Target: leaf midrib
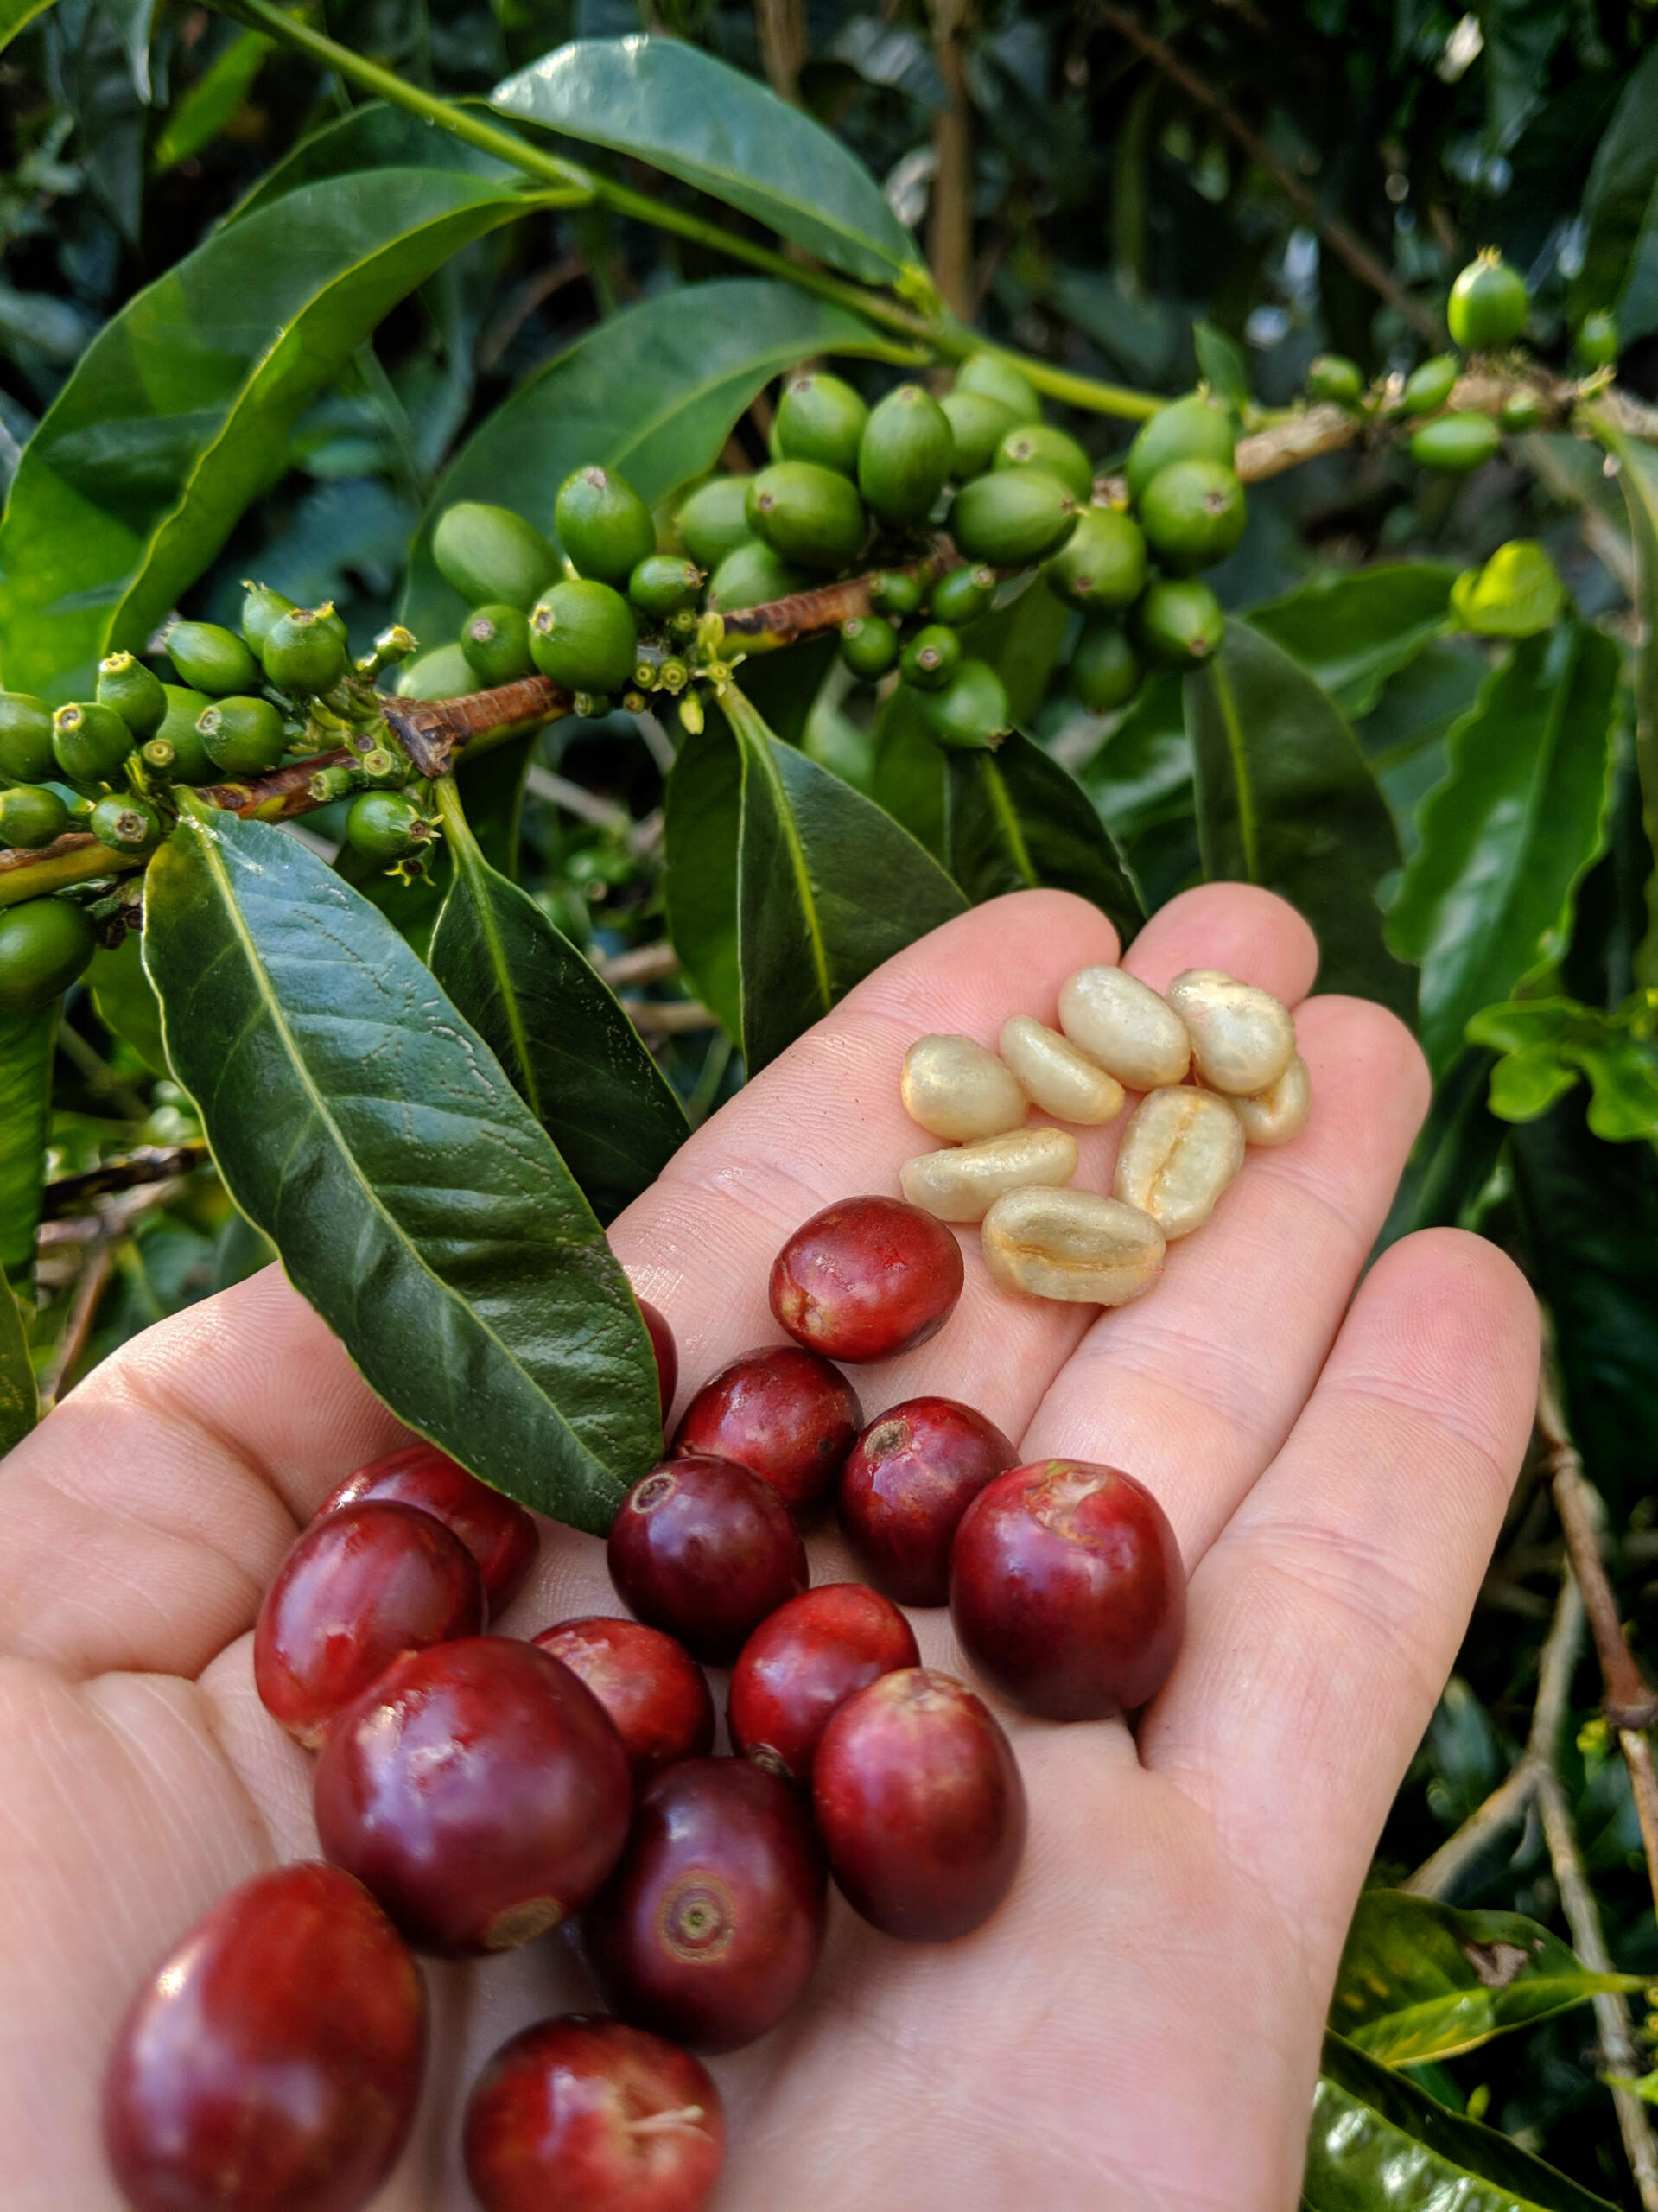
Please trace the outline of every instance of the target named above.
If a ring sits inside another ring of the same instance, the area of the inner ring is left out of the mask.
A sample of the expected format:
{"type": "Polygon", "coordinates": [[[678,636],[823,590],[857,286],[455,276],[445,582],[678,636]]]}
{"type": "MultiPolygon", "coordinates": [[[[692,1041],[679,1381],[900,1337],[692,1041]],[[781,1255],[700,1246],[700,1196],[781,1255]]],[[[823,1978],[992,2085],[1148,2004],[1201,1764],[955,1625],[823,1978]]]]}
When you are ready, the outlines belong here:
{"type": "Polygon", "coordinates": [[[1229,675],[1220,657],[1210,662],[1210,675],[1230,760],[1237,799],[1239,833],[1246,880],[1255,885],[1261,882],[1258,826],[1253,777],[1248,758],[1247,748],[1229,675]]]}
{"type": "MultiPolygon", "coordinates": [[[[527,1027],[510,968],[487,878],[489,871],[452,785],[447,778],[438,789],[439,805],[459,871],[452,898],[464,879],[493,972],[522,1079],[521,1094],[537,1122],[546,1127],[539,1085],[532,1064],[527,1027]]],[[[440,912],[436,929],[441,931],[443,914],[440,912]]]]}
{"type": "Polygon", "coordinates": [[[756,761],[763,772],[797,887],[823,1010],[826,1014],[835,1002],[826,945],[817,916],[814,887],[787,793],[769,748],[776,741],[752,707],[733,687],[733,704],[741,702],[738,715],[732,716],[746,758],[756,761]],[[751,716],[759,728],[751,730],[742,725],[751,716]]]}

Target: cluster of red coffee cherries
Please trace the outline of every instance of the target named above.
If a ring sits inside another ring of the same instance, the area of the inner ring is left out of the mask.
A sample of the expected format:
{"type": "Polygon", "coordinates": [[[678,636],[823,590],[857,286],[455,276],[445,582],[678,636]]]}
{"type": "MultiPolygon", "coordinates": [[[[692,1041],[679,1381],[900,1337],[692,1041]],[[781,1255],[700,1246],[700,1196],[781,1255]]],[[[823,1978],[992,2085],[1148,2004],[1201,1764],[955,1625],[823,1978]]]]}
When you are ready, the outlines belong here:
{"type": "MultiPolygon", "coordinates": [[[[496,2053],[471,2094],[463,2129],[466,2170],[484,2212],[697,2212],[715,2186],[724,2155],[721,2099],[697,2053],[728,2052],[773,2028],[806,1990],[825,1936],[829,1876],[866,1921],[902,1940],[945,1942],[978,1928],[1009,1891],[1026,1839],[1025,1792],[1007,1737],[965,1684],[924,1667],[899,1605],[949,1606],[972,1663],[1013,1703],[1058,1720],[1100,1717],[1142,1705],[1172,1668],[1184,1620],[1184,1580],[1172,1530],[1150,1493],[1121,1471],[1065,1460],[1016,1467],[1010,1441],[971,1408],[935,1396],[895,1405],[870,1424],[837,1364],[893,1357],[942,1328],[963,1288],[962,1248],[930,1213],[873,1196],[827,1207],[790,1237],[772,1269],[771,1307],[793,1341],[745,1354],[692,1396],[665,1459],[628,1491],[608,1538],[611,1578],[634,1617],[566,1620],[527,1641],[483,1632],[522,1587],[539,1546],[534,1517],[428,1445],[411,1446],[352,1475],[295,1543],[265,1598],[254,1639],[255,1682],[266,1708],[317,1757],[314,1809],[324,1857],[244,1884],[200,1924],[143,1986],[119,2032],[105,2082],[105,2138],[116,2178],[137,2212],[357,2212],[388,2175],[411,2127],[425,2055],[424,1991],[410,1951],[465,1960],[511,1948],[570,1919],[614,2017],[567,2015],[526,2028],[496,2053]],[[873,1582],[810,1587],[800,1526],[838,1485],[842,1526],[873,1582]],[[702,1666],[730,1666],[728,1757],[712,1757],[716,1713],[702,1666]]],[[[668,1325],[647,1306],[666,1418],[678,1363],[668,1325]]]]}

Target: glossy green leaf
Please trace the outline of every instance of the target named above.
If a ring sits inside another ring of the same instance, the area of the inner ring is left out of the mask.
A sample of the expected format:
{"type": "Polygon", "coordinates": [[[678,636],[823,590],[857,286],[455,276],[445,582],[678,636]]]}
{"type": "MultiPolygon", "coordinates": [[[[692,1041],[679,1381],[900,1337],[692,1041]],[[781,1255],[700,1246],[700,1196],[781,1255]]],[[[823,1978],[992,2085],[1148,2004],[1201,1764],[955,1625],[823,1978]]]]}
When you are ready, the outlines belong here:
{"type": "Polygon", "coordinates": [[[1592,308],[1615,312],[1624,342],[1658,327],[1658,48],[1650,48],[1628,79],[1613,116],[1597,149],[1581,207],[1586,226],[1581,268],[1572,285],[1569,312],[1574,323],[1592,308]]]}
{"type": "Polygon", "coordinates": [[[45,1173],[54,1051],[59,1008],[55,1005],[33,1014],[0,1012],[0,1271],[15,1275],[32,1268],[45,1173]]]}
{"type": "Polygon", "coordinates": [[[1420,963],[1420,1040],[1436,1072],[1447,1066],[1461,1049],[1467,1021],[1480,1007],[1501,1000],[1560,952],[1567,940],[1578,885],[1601,847],[1606,807],[1613,705],[1618,675],[1618,649],[1611,640],[1572,620],[1547,636],[1521,642],[1447,738],[1451,771],[1418,814],[1420,842],[1406,871],[1388,923],[1389,939],[1401,955],[1420,963]]]}
{"type": "Polygon", "coordinates": [[[1186,728],[1181,678],[1171,671],[1151,675],[1117,724],[1077,773],[1141,887],[1148,910],[1153,911],[1200,875],[1192,745],[1186,728]]]}
{"type": "Polygon", "coordinates": [[[946,857],[950,874],[974,903],[1018,889],[1044,885],[1076,893],[1102,908],[1128,943],[1146,917],[1137,885],[1086,791],[1063,766],[1022,731],[1014,730],[993,751],[953,752],[947,756],[946,857]]]}
{"type": "Polygon", "coordinates": [[[527,191],[533,188],[523,171],[403,110],[377,102],[357,108],[308,134],[265,174],[226,218],[227,224],[239,222],[302,187],[340,175],[388,168],[432,169],[457,172],[527,191]]]}
{"type": "Polygon", "coordinates": [[[282,474],[292,423],[385,314],[458,248],[535,203],[482,181],[435,171],[392,170],[323,181],[215,235],[129,303],[90,346],[23,452],[0,530],[0,667],[6,685],[55,698],[89,695],[95,662],[111,644],[137,648],[216,554],[249,502],[282,474]]]}
{"type": "Polygon", "coordinates": [[[576,40],[497,86],[491,99],[500,111],[642,161],[752,216],[827,263],[868,283],[886,284],[925,275],[918,250],[873,177],[833,134],[755,80],[685,41],[664,36],[576,40]]]}
{"type": "Polygon", "coordinates": [[[1547,549],[1534,540],[1514,540],[1499,548],[1480,569],[1468,569],[1458,576],[1451,593],[1452,614],[1458,626],[1477,635],[1496,638],[1518,638],[1536,635],[1550,628],[1566,608],[1567,594],[1547,549]]]}
{"type": "Polygon", "coordinates": [[[218,137],[244,105],[274,44],[261,33],[245,30],[229,42],[174,106],[151,149],[150,165],[153,174],[165,175],[196,154],[218,137]]]}
{"type": "Polygon", "coordinates": [[[1197,767],[1197,818],[1204,868],[1208,879],[1250,880],[1278,893],[1300,911],[1319,937],[1319,987],[1370,996],[1408,1015],[1413,999],[1413,977],[1394,959],[1383,940],[1377,886],[1400,861],[1399,844],[1387,805],[1345,720],[1327,694],[1282,647],[1243,622],[1228,620],[1224,645],[1213,660],[1185,677],[1185,710],[1197,767]]]}
{"type": "Polygon", "coordinates": [[[10,44],[14,38],[52,3],[52,0],[0,0],[0,49],[10,44]]]}
{"type": "Polygon", "coordinates": [[[196,1102],[220,1173],[238,1205],[275,1243],[289,1275],[340,1338],[368,1382],[400,1418],[499,1488],[558,1518],[603,1533],[623,1492],[660,1451],[654,1364],[638,1311],[588,1204],[492,1054],[390,925],[300,842],[271,827],[194,808],[149,867],[145,961],[161,996],[168,1059],[196,1102]]]}
{"type": "MultiPolygon", "coordinates": [[[[1658,456],[1644,445],[1623,435],[1602,416],[1594,417],[1598,433],[1617,461],[1637,556],[1636,605],[1646,641],[1636,659],[1636,702],[1643,820],[1648,849],[1658,855],[1658,456]]],[[[1648,926],[1634,962],[1638,982],[1658,986],[1658,867],[1645,870],[1648,926]]],[[[1649,65],[1641,73],[1658,86],[1649,65]]]]}
{"type": "Polygon", "coordinates": [[[963,653],[987,661],[1000,675],[1007,697],[1009,720],[1016,726],[1029,724],[1045,698],[1071,620],[1070,611],[1052,592],[1033,579],[1007,607],[995,609],[962,630],[963,653]]]}
{"type": "Polygon", "coordinates": [[[1327,2034],[1315,2098],[1302,2200],[1305,2212],[1614,2212],[1612,2208],[1491,2129],[1457,2114],[1337,2035],[1327,2034]]]}
{"type": "Polygon", "coordinates": [[[1248,365],[1244,353],[1236,341],[1207,321],[1198,320],[1192,327],[1192,340],[1200,379],[1240,416],[1250,401],[1248,365]]]}
{"type": "Polygon", "coordinates": [[[1431,1226],[1476,1226],[1484,1198],[1503,1147],[1506,1129],[1489,1111],[1488,1095],[1492,1054],[1469,1049],[1436,1085],[1427,1119],[1419,1134],[1375,1249],[1377,1254],[1404,1236],[1431,1226]]]}
{"type": "Polygon", "coordinates": [[[881,962],[966,907],[960,890],[928,853],[877,804],[774,736],[734,685],[725,694],[726,709],[742,759],[741,819],[738,874],[738,934],[744,1055],[751,1075],[774,1058],[881,962]]]}
{"type": "Polygon", "coordinates": [[[1491,1112],[1512,1122],[1534,1120],[1585,1076],[1591,1086],[1587,1120],[1593,1135],[1610,1142],[1658,1139],[1658,1047],[1652,1038],[1653,1010],[1645,994],[1638,994],[1625,1007],[1612,1013],[1565,998],[1528,999],[1483,1008],[1466,1025],[1469,1039],[1502,1053],[1491,1074],[1491,1112]]]}
{"type": "Polygon", "coordinates": [[[1374,708],[1388,677],[1407,665],[1445,629],[1449,597],[1457,573],[1449,564],[1414,562],[1380,566],[1351,573],[1322,569],[1293,592],[1248,610],[1248,620],[1302,664],[1350,719],[1362,716],[1374,708]]]}
{"type": "Polygon", "coordinates": [[[734,1042],[740,1041],[742,1021],[738,942],[738,863],[741,797],[741,759],[725,717],[710,703],[703,730],[685,737],[667,783],[663,806],[668,931],[686,974],[734,1042]]]}
{"type": "Polygon", "coordinates": [[[118,948],[97,952],[86,976],[98,1017],[112,1034],[129,1045],[150,1071],[161,1077],[168,1073],[162,1041],[160,1004],[143,964],[140,935],[130,928],[118,948]]]}
{"type": "Polygon", "coordinates": [[[432,938],[428,964],[452,1001],[484,1038],[601,1221],[607,1221],[653,1182],[689,1131],[683,1107],[612,992],[576,946],[557,931],[530,897],[486,862],[450,787],[439,792],[439,807],[453,862],[452,882],[432,938]]]}
{"type": "Polygon", "coordinates": [[[880,707],[876,720],[870,796],[938,860],[945,855],[946,774],[943,753],[929,734],[919,697],[911,686],[895,685],[880,707]]]}
{"type": "Polygon", "coordinates": [[[3,1277],[0,1275],[0,1458],[29,1433],[40,1417],[36,1381],[29,1356],[28,1338],[18,1300],[3,1277]]]}
{"type": "Polygon", "coordinates": [[[1330,2014],[1331,2027],[1372,2056],[1392,2067],[1451,2057],[1479,2046],[1494,2036],[1565,2012],[1601,1993],[1631,1993],[1645,1986],[1637,1976],[1594,1974],[1583,1967],[1568,1945],[1540,1926],[1514,1912],[1457,1910],[1432,1898],[1379,1888],[1362,1893],[1344,1948],[1330,2014]]]}

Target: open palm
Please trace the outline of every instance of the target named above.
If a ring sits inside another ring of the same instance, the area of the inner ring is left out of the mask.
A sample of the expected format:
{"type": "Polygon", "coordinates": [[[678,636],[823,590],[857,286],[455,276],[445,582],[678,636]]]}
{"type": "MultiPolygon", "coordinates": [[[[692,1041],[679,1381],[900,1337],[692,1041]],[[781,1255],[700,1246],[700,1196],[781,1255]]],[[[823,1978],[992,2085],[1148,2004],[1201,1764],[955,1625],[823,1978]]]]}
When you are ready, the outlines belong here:
{"type": "MultiPolygon", "coordinates": [[[[922,1391],[967,1399],[1036,1456],[1061,1453],[1121,1465],[1149,1484],[1172,1518],[1191,1581],[1188,1638],[1171,1682],[1140,1722],[1057,1726],[1007,1713],[1031,1800],[1031,1843],[1012,1898],[975,1936],[939,1948],[893,1944],[835,1904],[826,1954],[802,2007],[762,2043],[715,2064],[731,2119],[725,2212],[1147,2207],[1283,2212],[1295,2202],[1320,2029],[1346,1925],[1386,1810],[1452,1662],[1526,1441],[1536,1365],[1534,1312],[1522,1281],[1491,1246],[1451,1231],[1407,1239],[1358,1281],[1427,1099],[1426,1073],[1406,1031],[1369,1003],[1321,997],[1297,1012],[1316,1102],[1309,1130],[1283,1152],[1254,1153],[1208,1229],[1174,1248],[1155,1289],[1121,1312],[1011,1300],[992,1288],[969,1231],[966,1294],[946,1330],[911,1357],[854,1374],[867,1415],[922,1391]]],[[[0,2199],[5,2212],[105,2212],[118,2203],[98,2148],[97,2085],[113,2025],[143,1974],[226,1888],[277,1860],[315,1854],[308,1758],[267,1719],[251,1689],[251,1630],[261,1593],[296,1530],[337,1479],[402,1433],[275,1269],[149,1332],[106,1363],[5,1463],[0,1598],[0,2199]]],[[[1035,892],[982,906],[892,961],[713,1120],[613,1231],[636,1287],[670,1317],[688,1388],[776,1331],[765,1306],[767,1264],[787,1230],[833,1197],[895,1188],[899,1163],[923,1146],[897,1100],[900,1058],[919,1032],[959,1029],[990,1043],[1010,1013],[1050,1019],[1064,976],[1117,954],[1109,925],[1081,901],[1035,892]]],[[[572,1951],[557,1937],[478,1967],[437,1966],[429,2095],[382,2212],[467,2205],[456,2153],[458,2108],[486,2054],[525,2020],[591,2001],[572,1951]]],[[[1217,886],[1175,899],[1147,927],[1124,964],[1157,987],[1189,965],[1218,966],[1299,1002],[1313,982],[1315,945],[1291,910],[1258,891],[1217,886]]],[[[571,1613],[618,1611],[597,1541],[548,1524],[537,1571],[500,1626],[526,1635],[571,1613]]],[[[925,1662],[962,1673],[944,1613],[912,1615],[925,1662]]],[[[1080,1186],[1108,1190],[1115,1130],[1081,1132],[1080,1186]]],[[[813,1543],[815,1580],[855,1572],[837,1538],[813,1543]]]]}

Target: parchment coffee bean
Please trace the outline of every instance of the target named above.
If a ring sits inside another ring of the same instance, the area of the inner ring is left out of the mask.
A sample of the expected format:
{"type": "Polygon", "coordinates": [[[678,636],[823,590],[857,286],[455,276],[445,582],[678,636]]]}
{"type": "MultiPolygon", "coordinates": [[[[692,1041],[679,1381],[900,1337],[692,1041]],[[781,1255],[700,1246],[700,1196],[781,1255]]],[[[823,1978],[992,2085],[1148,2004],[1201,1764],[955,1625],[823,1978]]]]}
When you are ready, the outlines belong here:
{"type": "Polygon", "coordinates": [[[1057,1119],[1083,1125],[1100,1125],[1113,1120],[1122,1109],[1125,1096],[1121,1084],[1060,1033],[1029,1016],[1015,1016],[1003,1024],[999,1040],[1000,1054],[1033,1104],[1057,1119]]]}
{"type": "Polygon", "coordinates": [[[1114,1186],[1116,1198],[1150,1214],[1170,1242],[1185,1236],[1208,1221],[1220,1196],[1242,1167],[1244,1155],[1243,1129],[1229,1099],[1189,1085],[1152,1090],[1140,1101],[1125,1127],[1116,1164],[1114,1186]]]}
{"type": "Polygon", "coordinates": [[[899,1173],[905,1199],[946,1222],[981,1222],[991,1204],[1007,1192],[1031,1185],[1058,1186],[1068,1183],[1078,1163],[1076,1141],[1065,1131],[1045,1128],[1027,1128],[982,1139],[968,1145],[928,1153],[905,1162],[899,1173]]]}
{"type": "Polygon", "coordinates": [[[1293,1018],[1281,1001],[1262,989],[1240,982],[1220,970],[1191,969],[1177,976],[1168,988],[1167,1001],[1191,1033],[1192,1054],[1201,1077],[1211,1089],[1233,1096],[1253,1096],[1269,1089],[1286,1071],[1296,1051],[1293,1018]]]}
{"type": "Polygon", "coordinates": [[[905,1055],[901,1078],[901,1097],[908,1115],[931,1135],[950,1140],[972,1140],[1014,1129],[1026,1119],[1026,1096],[1009,1069],[994,1054],[963,1035],[931,1034],[917,1039],[905,1055]]]}
{"type": "Polygon", "coordinates": [[[1231,1097],[1228,1102],[1242,1126],[1246,1142],[1251,1146],[1276,1147],[1290,1142],[1306,1126],[1311,1109],[1310,1077],[1304,1060],[1298,1053],[1275,1084],[1259,1094],[1231,1097]]]}
{"type": "Polygon", "coordinates": [[[1063,986],[1058,999],[1059,1022],[1066,1038],[1121,1083],[1140,1091],[1179,1083],[1187,1072],[1192,1046],[1184,1023],[1158,993],[1118,968],[1102,965],[1077,970],[1063,986]]]}
{"type": "Polygon", "coordinates": [[[1119,1200],[1072,1189],[1026,1188],[1012,1191],[996,1199],[984,1217],[981,1232],[983,1251],[992,1277],[1003,1290],[1062,1300],[1121,1306],[1141,1295],[1158,1278],[1166,1249],[1163,1231],[1143,1211],[1119,1200]]]}

